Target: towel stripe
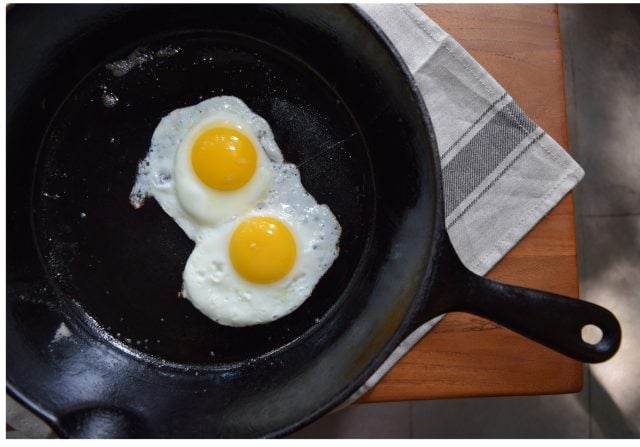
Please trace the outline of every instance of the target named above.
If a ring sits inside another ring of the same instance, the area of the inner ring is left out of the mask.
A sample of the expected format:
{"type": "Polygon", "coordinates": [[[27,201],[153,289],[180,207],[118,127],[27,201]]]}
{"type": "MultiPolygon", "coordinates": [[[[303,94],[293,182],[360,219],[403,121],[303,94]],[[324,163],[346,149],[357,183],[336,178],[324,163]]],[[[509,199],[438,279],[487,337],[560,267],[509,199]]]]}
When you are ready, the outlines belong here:
{"type": "Polygon", "coordinates": [[[497,183],[499,179],[503,177],[508,170],[512,168],[515,163],[534,145],[542,138],[543,138],[546,133],[542,132],[533,139],[514,159],[510,161],[508,165],[475,197],[473,199],[446,227],[448,230],[461,220],[461,219],[478,201],[482,197],[497,183]]]}
{"type": "Polygon", "coordinates": [[[445,197],[445,215],[449,216],[498,166],[537,126],[534,122],[530,120],[515,102],[511,101],[502,108],[451,160],[443,169],[443,178],[445,197]]]}
{"type": "Polygon", "coordinates": [[[440,159],[442,160],[452,151],[457,147],[458,143],[472,131],[478,123],[484,119],[486,115],[490,113],[496,106],[499,103],[506,98],[507,94],[506,91],[502,96],[493,102],[462,134],[459,138],[458,138],[441,154],[440,159]]]}

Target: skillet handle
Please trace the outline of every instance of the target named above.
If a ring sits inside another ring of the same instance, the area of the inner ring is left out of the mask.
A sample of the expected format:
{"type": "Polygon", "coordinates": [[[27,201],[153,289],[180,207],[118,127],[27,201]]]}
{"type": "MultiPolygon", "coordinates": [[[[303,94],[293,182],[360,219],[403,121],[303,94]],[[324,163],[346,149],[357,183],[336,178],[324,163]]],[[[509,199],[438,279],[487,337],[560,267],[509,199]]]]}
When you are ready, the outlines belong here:
{"type": "Polygon", "coordinates": [[[582,362],[595,363],[605,361],[614,355],[618,349],[621,341],[621,328],[615,316],[608,310],[595,304],[550,293],[519,287],[501,284],[481,277],[469,271],[459,259],[446,235],[433,294],[429,300],[427,313],[429,317],[452,311],[468,312],[486,318],[559,352],[582,362]],[[596,325],[602,332],[602,338],[597,344],[590,344],[582,339],[582,328],[587,325],[596,325]]]}

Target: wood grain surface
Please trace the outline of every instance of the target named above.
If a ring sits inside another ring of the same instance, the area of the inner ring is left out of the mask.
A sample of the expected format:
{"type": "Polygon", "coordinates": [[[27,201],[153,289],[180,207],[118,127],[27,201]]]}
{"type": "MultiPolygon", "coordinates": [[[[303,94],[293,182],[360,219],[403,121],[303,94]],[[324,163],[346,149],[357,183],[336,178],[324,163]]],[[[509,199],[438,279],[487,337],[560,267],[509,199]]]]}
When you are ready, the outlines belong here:
{"type": "MultiPolygon", "coordinates": [[[[582,388],[582,364],[550,350],[484,319],[460,313],[448,315],[405,356],[390,371],[360,402],[367,402],[479,396],[545,394],[576,392],[582,388]]],[[[527,114],[564,147],[568,148],[562,58],[557,7],[553,5],[425,5],[419,7],[458,41],[511,95],[527,114]]],[[[505,283],[529,287],[574,297],[578,297],[578,284],[573,201],[570,193],[488,273],[488,277],[505,283]]]]}

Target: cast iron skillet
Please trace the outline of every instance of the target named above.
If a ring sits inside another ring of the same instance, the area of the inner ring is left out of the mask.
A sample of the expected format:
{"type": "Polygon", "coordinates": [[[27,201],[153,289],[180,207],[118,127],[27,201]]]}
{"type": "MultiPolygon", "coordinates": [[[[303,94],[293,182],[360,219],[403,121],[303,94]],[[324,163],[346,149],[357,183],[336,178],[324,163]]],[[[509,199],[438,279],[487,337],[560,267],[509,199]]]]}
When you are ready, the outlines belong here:
{"type": "Polygon", "coordinates": [[[61,436],[241,437],[280,436],[299,428],[332,409],[356,391],[402,339],[422,323],[446,311],[465,311],[484,316],[577,359],[595,363],[613,356],[620,342],[620,328],[614,316],[598,306],[554,295],[494,283],[469,273],[458,260],[444,231],[441,181],[435,140],[426,109],[405,66],[374,24],[355,8],[346,6],[66,6],[15,6],[8,13],[7,378],[9,391],[52,425],[61,436]],[[194,245],[152,199],[138,212],[127,203],[138,161],[146,154],[153,128],[167,112],[219,94],[237,95],[270,123],[287,160],[300,166],[304,186],[322,203],[328,203],[342,225],[341,254],[305,304],[289,316],[271,324],[249,328],[223,328],[204,317],[185,300],[177,298],[183,266],[194,245]],[[139,47],[149,60],[118,78],[104,65],[125,58],[139,47]],[[585,324],[599,325],[605,336],[596,346],[582,342],[580,331],[585,324]],[[104,106],[109,94],[118,97],[116,105],[104,106]]]}

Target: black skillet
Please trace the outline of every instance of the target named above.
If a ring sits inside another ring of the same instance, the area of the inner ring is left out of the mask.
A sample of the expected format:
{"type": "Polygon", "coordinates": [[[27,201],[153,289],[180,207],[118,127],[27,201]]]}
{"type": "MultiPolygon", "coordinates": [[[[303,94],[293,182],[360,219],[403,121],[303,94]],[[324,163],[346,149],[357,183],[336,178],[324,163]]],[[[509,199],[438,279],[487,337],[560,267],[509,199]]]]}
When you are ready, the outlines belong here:
{"type": "Polygon", "coordinates": [[[14,6],[8,11],[7,124],[7,379],[9,391],[54,427],[61,436],[239,437],[280,436],[302,427],[338,405],[355,392],[407,334],[424,322],[446,311],[465,311],[484,316],[578,360],[597,363],[613,356],[620,343],[620,328],[614,316],[599,306],[555,295],[497,284],[474,275],[460,265],[443,225],[443,198],[436,144],[428,114],[409,73],[379,29],[356,8],[345,6],[154,6],[128,5],[54,6],[14,6]],[[178,295],[184,263],[194,245],[152,199],[138,212],[127,204],[137,165],[146,152],[155,126],[167,112],[222,93],[238,96],[270,123],[287,160],[300,166],[303,185],[322,203],[328,203],[342,225],[341,254],[304,305],[292,314],[269,325],[231,329],[212,323],[178,295]],[[140,47],[149,60],[118,78],[104,66],[124,58],[140,47]],[[581,340],[581,327],[596,324],[605,335],[593,346],[581,340]]]}

